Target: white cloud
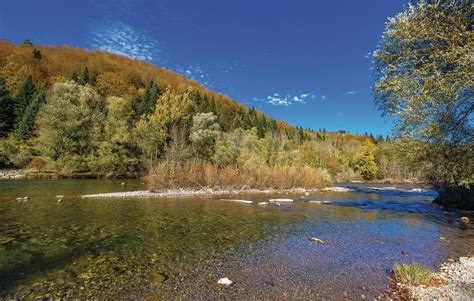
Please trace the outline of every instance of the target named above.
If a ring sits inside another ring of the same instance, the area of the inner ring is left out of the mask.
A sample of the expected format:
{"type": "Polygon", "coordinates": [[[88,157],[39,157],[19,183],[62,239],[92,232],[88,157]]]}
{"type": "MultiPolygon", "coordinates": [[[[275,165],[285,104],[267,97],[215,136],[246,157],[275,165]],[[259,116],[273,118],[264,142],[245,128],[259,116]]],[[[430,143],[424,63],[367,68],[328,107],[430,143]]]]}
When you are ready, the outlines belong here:
{"type": "Polygon", "coordinates": [[[194,65],[190,65],[184,68],[176,68],[176,72],[183,74],[188,78],[196,81],[202,84],[207,87],[212,87],[213,83],[210,79],[210,77],[208,73],[204,71],[204,69],[200,66],[194,65]]]}
{"type": "Polygon", "coordinates": [[[259,101],[268,103],[277,106],[289,106],[295,103],[299,103],[303,104],[307,103],[307,100],[317,99],[317,96],[311,93],[304,93],[292,95],[288,94],[285,95],[280,93],[271,93],[273,94],[267,96],[262,99],[257,98],[253,98],[254,101],[259,101]]]}
{"type": "MultiPolygon", "coordinates": [[[[156,61],[162,52],[162,47],[160,47],[159,43],[147,34],[138,30],[132,26],[121,22],[115,22],[109,21],[91,27],[92,38],[90,44],[91,48],[105,51],[141,60],[156,61]]],[[[162,56],[159,60],[163,61],[162,56]]]]}
{"type": "Polygon", "coordinates": [[[346,95],[353,95],[357,93],[356,91],[349,91],[344,94],[346,95]]]}
{"type": "Polygon", "coordinates": [[[327,96],[323,95],[322,94],[321,99],[326,100],[327,98],[327,96]]]}

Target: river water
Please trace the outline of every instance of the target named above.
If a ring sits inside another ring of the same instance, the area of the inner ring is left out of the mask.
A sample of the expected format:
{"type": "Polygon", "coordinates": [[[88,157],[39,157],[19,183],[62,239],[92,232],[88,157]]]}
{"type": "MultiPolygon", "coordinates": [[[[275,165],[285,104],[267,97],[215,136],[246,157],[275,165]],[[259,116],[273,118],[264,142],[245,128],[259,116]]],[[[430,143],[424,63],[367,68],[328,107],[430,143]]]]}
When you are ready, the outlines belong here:
{"type": "Polygon", "coordinates": [[[434,269],[447,259],[470,254],[474,248],[474,226],[460,223],[461,212],[446,211],[430,202],[437,195],[432,191],[404,185],[343,185],[351,190],[346,192],[317,192],[305,197],[301,194],[277,195],[242,195],[237,198],[264,201],[277,197],[298,199],[295,203],[263,206],[221,201],[221,197],[124,199],[82,199],[80,195],[146,189],[145,185],[138,180],[20,180],[16,181],[0,181],[0,297],[9,298],[73,297],[181,299],[284,299],[355,298],[380,296],[388,285],[390,269],[394,263],[418,262],[434,269]],[[235,283],[229,287],[215,285],[221,277],[227,277],[235,283]],[[308,237],[316,237],[326,242],[322,244],[310,242],[308,237]],[[312,203],[311,200],[329,201],[328,205],[312,203]],[[27,202],[16,198],[29,196],[27,202]],[[56,195],[64,195],[60,203],[56,195]]]}

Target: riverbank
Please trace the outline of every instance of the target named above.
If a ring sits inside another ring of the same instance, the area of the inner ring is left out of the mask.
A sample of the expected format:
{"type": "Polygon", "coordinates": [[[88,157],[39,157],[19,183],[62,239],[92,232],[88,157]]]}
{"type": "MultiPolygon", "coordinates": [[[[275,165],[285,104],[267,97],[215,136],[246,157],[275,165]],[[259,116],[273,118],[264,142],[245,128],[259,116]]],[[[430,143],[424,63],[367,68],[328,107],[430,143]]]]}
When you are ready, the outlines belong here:
{"type": "Polygon", "coordinates": [[[439,272],[433,274],[432,278],[437,285],[421,285],[417,286],[406,284],[396,283],[398,291],[402,298],[420,300],[474,300],[474,256],[468,257],[461,257],[458,261],[450,263],[446,263],[442,265],[439,272]]]}

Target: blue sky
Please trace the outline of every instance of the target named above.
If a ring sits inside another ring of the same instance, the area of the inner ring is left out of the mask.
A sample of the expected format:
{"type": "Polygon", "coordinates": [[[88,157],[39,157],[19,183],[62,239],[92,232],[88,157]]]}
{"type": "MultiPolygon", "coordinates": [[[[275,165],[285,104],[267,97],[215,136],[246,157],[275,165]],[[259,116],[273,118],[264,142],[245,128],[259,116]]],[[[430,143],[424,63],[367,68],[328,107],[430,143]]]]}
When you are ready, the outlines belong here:
{"type": "Polygon", "coordinates": [[[66,45],[91,49],[101,49],[145,60],[183,74],[240,102],[295,125],[313,129],[325,128],[332,131],[343,129],[358,133],[388,134],[393,125],[374,108],[371,89],[374,83],[368,53],[374,50],[383,31],[386,20],[401,10],[406,1],[398,0],[250,0],[168,0],[158,1],[134,0],[3,0],[0,12],[0,38],[18,43],[29,37],[35,44],[66,45]]]}

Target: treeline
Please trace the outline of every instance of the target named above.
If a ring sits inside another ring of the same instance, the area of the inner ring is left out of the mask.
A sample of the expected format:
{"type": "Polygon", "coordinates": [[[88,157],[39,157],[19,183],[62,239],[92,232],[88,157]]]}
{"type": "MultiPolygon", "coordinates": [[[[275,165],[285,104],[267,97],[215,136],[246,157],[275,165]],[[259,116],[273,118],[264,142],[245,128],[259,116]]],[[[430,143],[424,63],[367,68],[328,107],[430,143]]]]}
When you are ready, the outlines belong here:
{"type": "Polygon", "coordinates": [[[145,63],[112,54],[60,47],[36,47],[30,43],[18,46],[3,42],[0,46],[0,166],[4,168],[15,167],[25,168],[36,174],[59,176],[87,175],[92,176],[138,176],[148,173],[152,187],[193,186],[274,187],[278,188],[323,186],[334,180],[344,180],[388,178],[406,179],[420,176],[406,165],[396,150],[396,142],[368,135],[352,135],[344,132],[330,133],[324,130],[316,131],[293,127],[269,117],[252,108],[248,109],[181,76],[145,63]]]}

